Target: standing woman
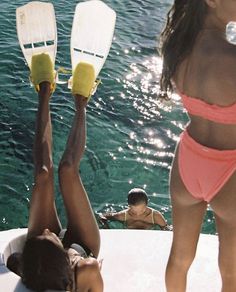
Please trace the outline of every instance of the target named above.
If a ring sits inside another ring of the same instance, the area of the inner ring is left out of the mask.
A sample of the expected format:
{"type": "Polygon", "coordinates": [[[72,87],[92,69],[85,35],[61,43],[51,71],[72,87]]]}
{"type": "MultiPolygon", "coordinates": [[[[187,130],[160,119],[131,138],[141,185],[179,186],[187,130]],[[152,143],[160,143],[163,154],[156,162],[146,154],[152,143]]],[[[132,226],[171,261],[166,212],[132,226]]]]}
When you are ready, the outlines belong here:
{"type": "Polygon", "coordinates": [[[170,92],[175,88],[181,97],[184,106],[188,112],[190,121],[183,133],[177,146],[170,179],[170,188],[173,210],[173,226],[174,230],[172,246],[166,270],[166,286],[168,292],[181,292],[186,290],[186,283],[187,273],[195,255],[199,236],[203,219],[208,203],[214,211],[219,239],[219,266],[222,278],[222,292],[236,291],[236,156],[236,47],[227,42],[225,34],[226,24],[231,21],[236,21],[236,0],[175,0],[169,13],[166,26],[162,34],[162,55],[164,60],[161,81],[161,91],[165,93],[170,92]]]}

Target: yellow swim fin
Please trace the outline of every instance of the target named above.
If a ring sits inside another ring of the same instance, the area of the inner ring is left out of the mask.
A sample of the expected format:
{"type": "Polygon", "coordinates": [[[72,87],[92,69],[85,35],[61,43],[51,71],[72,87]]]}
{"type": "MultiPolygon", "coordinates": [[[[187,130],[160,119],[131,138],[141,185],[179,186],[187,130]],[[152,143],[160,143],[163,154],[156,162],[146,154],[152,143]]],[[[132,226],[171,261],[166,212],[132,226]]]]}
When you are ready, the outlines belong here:
{"type": "Polygon", "coordinates": [[[96,84],[95,79],[95,72],[94,67],[92,64],[84,62],[79,62],[75,68],[75,69],[72,76],[72,94],[74,95],[76,94],[81,95],[88,98],[92,95],[94,88],[96,84]]]}
{"type": "Polygon", "coordinates": [[[31,69],[30,79],[36,90],[37,91],[39,91],[39,84],[44,81],[47,81],[51,83],[51,88],[52,92],[54,91],[56,86],[55,77],[54,65],[48,53],[40,53],[42,54],[37,54],[32,56],[31,62],[31,66],[30,71],[31,69]]]}

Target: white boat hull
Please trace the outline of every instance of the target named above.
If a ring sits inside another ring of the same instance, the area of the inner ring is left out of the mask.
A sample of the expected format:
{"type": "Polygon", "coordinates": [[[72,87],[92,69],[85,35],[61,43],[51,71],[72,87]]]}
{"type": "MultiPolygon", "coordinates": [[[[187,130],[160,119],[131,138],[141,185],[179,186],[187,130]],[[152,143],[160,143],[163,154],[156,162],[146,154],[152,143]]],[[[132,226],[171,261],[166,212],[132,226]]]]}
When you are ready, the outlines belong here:
{"type": "MultiPolygon", "coordinates": [[[[102,270],[105,288],[103,292],[165,292],[164,275],[167,261],[171,244],[172,232],[164,231],[117,230],[101,230],[101,249],[99,258],[104,258],[102,270]]],[[[198,247],[196,258],[189,272],[188,281],[188,292],[204,292],[208,291],[215,292],[220,292],[221,288],[221,281],[217,263],[218,243],[217,236],[201,234],[198,247]]],[[[23,286],[19,277],[7,269],[5,265],[8,256],[13,252],[22,250],[27,229],[14,229],[0,232],[0,290],[6,292],[24,292],[29,291],[23,286]]]]}

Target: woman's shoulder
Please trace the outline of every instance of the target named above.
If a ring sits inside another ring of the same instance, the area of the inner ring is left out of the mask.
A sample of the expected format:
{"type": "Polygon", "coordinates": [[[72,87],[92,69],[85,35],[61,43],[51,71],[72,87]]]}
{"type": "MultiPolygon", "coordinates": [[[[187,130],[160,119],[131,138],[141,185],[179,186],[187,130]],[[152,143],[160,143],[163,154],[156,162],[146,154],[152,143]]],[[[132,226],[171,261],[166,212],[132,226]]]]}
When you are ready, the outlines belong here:
{"type": "Polygon", "coordinates": [[[189,76],[187,80],[193,82],[188,82],[190,88],[187,91],[196,93],[189,95],[193,96],[198,96],[203,98],[212,103],[216,103],[220,105],[227,105],[235,102],[236,90],[236,85],[235,81],[236,75],[236,47],[228,42],[224,38],[209,36],[209,38],[206,37],[198,42],[192,54],[191,64],[189,76]]]}
{"type": "Polygon", "coordinates": [[[90,292],[90,285],[95,285],[99,286],[102,285],[102,279],[100,271],[100,267],[99,262],[94,258],[90,257],[88,258],[82,259],[77,263],[75,271],[76,286],[83,290],[82,287],[86,287],[90,292]]]}
{"type": "Polygon", "coordinates": [[[148,209],[150,213],[148,214],[152,214],[151,213],[155,215],[156,214],[161,214],[161,212],[153,208],[149,207],[146,208],[148,209]]]}
{"type": "Polygon", "coordinates": [[[222,38],[222,39],[211,41],[205,42],[205,45],[202,46],[202,52],[205,57],[208,58],[212,65],[220,65],[225,67],[225,68],[229,66],[230,64],[230,68],[235,68],[234,62],[236,61],[236,46],[230,43],[225,39],[227,38],[222,38]]]}
{"type": "MultiPolygon", "coordinates": [[[[236,65],[235,67],[236,61],[236,46],[233,45],[225,41],[216,49],[216,53],[214,58],[212,58],[211,63],[208,70],[211,70],[210,78],[211,84],[211,88],[214,88],[215,96],[221,97],[222,96],[225,103],[224,105],[228,105],[235,102],[236,90],[236,65]]],[[[216,101],[220,104],[222,104],[221,100],[216,101]]]]}

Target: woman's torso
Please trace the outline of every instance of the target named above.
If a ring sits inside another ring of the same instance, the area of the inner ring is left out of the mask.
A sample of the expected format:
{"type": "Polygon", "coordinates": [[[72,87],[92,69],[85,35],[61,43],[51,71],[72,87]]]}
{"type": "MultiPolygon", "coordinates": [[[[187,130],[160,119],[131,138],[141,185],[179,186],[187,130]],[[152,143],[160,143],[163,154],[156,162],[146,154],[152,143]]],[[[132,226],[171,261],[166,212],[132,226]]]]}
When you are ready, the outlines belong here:
{"type": "Polygon", "coordinates": [[[125,211],[125,219],[124,223],[128,229],[151,229],[153,228],[155,224],[154,219],[154,210],[150,208],[147,208],[144,214],[140,215],[135,215],[131,213],[129,209],[125,211]]]}
{"type": "MultiPolygon", "coordinates": [[[[191,53],[179,66],[177,71],[174,77],[174,81],[179,92],[191,97],[195,97],[209,104],[213,104],[225,107],[236,103],[236,47],[229,44],[220,36],[218,32],[209,30],[201,32],[198,37],[191,53]]],[[[228,124],[218,122],[214,122],[199,116],[189,114],[190,118],[190,122],[188,126],[188,132],[198,143],[212,148],[221,149],[236,149],[236,123],[228,124]]]]}

